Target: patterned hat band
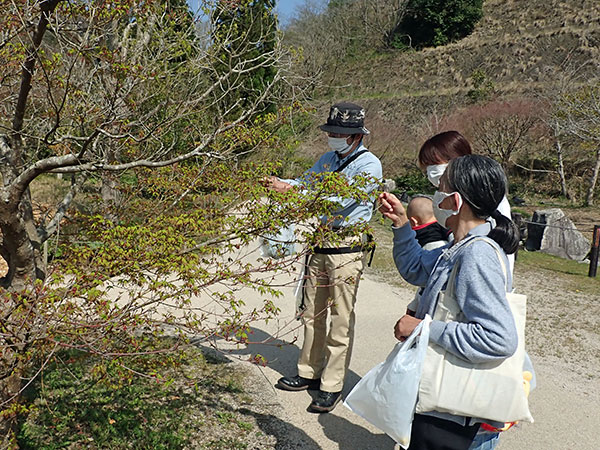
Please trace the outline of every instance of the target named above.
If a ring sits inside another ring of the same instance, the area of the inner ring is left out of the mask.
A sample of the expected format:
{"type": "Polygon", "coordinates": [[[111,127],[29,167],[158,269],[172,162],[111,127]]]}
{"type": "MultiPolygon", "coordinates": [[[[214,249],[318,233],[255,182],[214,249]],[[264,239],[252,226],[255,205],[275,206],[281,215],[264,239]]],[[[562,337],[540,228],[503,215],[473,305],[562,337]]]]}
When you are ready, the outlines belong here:
{"type": "Polygon", "coordinates": [[[329,115],[326,124],[321,125],[319,128],[326,132],[342,134],[370,134],[369,130],[364,127],[365,110],[361,106],[347,102],[342,102],[333,105],[330,109],[329,115]]]}

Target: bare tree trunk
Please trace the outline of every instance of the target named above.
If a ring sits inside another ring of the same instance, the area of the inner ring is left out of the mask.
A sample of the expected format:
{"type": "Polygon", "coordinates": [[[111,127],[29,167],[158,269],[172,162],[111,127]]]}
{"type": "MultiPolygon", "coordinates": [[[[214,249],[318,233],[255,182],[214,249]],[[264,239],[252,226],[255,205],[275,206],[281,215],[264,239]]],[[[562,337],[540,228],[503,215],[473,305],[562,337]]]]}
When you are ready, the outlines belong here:
{"type": "MultiPolygon", "coordinates": [[[[0,321],[3,325],[2,351],[0,353],[0,406],[0,449],[18,449],[14,439],[18,424],[17,420],[19,413],[18,405],[22,387],[23,365],[18,354],[25,351],[21,344],[25,342],[28,328],[26,324],[21,324],[15,329],[10,323],[15,310],[25,305],[16,303],[22,300],[21,295],[13,297],[10,292],[20,293],[35,280],[45,278],[45,261],[39,245],[40,241],[33,222],[30,204],[27,197],[22,200],[20,207],[5,207],[0,209],[0,228],[2,232],[1,250],[8,266],[8,273],[0,281],[0,287],[7,289],[2,294],[3,300],[0,304],[0,321]]],[[[32,302],[29,308],[36,308],[32,302]]]]}
{"type": "Polygon", "coordinates": [[[5,277],[0,279],[0,286],[13,291],[19,291],[23,289],[35,279],[45,279],[45,264],[43,260],[40,241],[37,236],[30,235],[36,231],[32,219],[24,219],[22,213],[15,211],[5,210],[0,212],[0,228],[2,232],[2,254],[8,266],[8,272],[5,277]]]}
{"type": "Polygon", "coordinates": [[[555,145],[557,156],[557,171],[559,175],[561,184],[562,193],[565,198],[570,199],[570,195],[567,188],[565,175],[564,168],[564,163],[562,145],[558,136],[555,136],[555,145]]]}
{"type": "Polygon", "coordinates": [[[10,375],[3,379],[0,379],[0,405],[0,412],[4,412],[0,416],[0,449],[17,449],[19,448],[15,441],[16,436],[18,412],[15,408],[10,408],[17,403],[19,398],[22,385],[22,367],[19,363],[15,364],[16,356],[9,348],[4,353],[1,361],[8,366],[14,366],[10,375]]]}
{"type": "Polygon", "coordinates": [[[596,151],[596,159],[592,174],[590,178],[590,182],[587,194],[586,201],[587,206],[594,206],[594,193],[598,178],[600,170],[600,147],[598,147],[596,151]]]}
{"type": "MultiPolygon", "coordinates": [[[[115,211],[115,206],[118,205],[120,194],[118,188],[118,174],[110,172],[103,172],[101,176],[102,183],[101,188],[101,193],[103,205],[104,215],[105,218],[114,222],[117,218],[115,211]]],[[[106,159],[108,163],[113,164],[118,161],[118,156],[115,151],[110,148],[106,150],[106,159]]]]}
{"type": "Polygon", "coordinates": [[[22,386],[23,370],[18,353],[23,350],[11,343],[11,333],[26,334],[26,326],[19,326],[19,330],[14,330],[10,325],[10,318],[15,308],[19,306],[15,302],[19,301],[20,296],[12,297],[9,292],[20,292],[35,279],[43,279],[45,275],[45,266],[40,249],[36,244],[39,240],[31,237],[30,233],[35,231],[34,223],[22,217],[30,215],[22,210],[31,208],[6,208],[0,209],[0,227],[2,231],[2,254],[8,265],[8,273],[0,281],[0,286],[8,290],[2,293],[3,300],[0,306],[0,320],[3,324],[5,338],[2,339],[2,350],[0,358],[0,409],[3,413],[0,417],[0,448],[17,448],[14,439],[17,427],[18,405],[22,386]]]}

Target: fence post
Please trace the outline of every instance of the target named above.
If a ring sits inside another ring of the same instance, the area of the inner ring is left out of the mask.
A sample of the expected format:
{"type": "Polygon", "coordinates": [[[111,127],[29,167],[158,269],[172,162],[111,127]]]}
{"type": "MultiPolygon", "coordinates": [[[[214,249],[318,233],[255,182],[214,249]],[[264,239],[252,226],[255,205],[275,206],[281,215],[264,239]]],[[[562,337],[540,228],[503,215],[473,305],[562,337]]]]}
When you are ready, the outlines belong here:
{"type": "Polygon", "coordinates": [[[590,258],[589,277],[596,277],[598,262],[600,243],[600,225],[595,225],[594,227],[592,244],[590,258]]]}

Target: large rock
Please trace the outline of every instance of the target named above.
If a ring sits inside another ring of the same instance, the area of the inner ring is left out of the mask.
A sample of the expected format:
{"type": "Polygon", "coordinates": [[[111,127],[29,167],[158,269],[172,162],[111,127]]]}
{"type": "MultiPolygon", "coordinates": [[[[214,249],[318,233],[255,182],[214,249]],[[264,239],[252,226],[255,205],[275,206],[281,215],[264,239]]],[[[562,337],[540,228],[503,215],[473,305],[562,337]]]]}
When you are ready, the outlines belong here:
{"type": "Polygon", "coordinates": [[[567,217],[561,209],[557,208],[535,211],[531,222],[527,226],[527,239],[525,245],[526,250],[538,250],[564,258],[580,261],[584,259],[590,250],[590,243],[576,228],[572,221],[567,217]]]}
{"type": "Polygon", "coordinates": [[[383,190],[386,192],[391,192],[395,190],[396,188],[396,182],[392,179],[384,179],[383,184],[383,190]]]}

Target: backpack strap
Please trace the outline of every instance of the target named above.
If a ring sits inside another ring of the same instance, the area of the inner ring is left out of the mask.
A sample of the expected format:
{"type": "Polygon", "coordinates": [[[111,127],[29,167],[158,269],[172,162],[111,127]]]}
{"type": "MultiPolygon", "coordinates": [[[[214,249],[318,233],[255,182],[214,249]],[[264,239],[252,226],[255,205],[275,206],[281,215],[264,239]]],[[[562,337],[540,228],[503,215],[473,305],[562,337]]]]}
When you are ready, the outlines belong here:
{"type": "MultiPolygon", "coordinates": [[[[348,159],[339,167],[332,172],[341,173],[345,168],[363,154],[370,152],[366,149],[360,151],[353,155],[348,159]]],[[[364,250],[361,245],[357,247],[351,247],[340,249],[321,249],[327,251],[338,251],[335,253],[325,253],[328,254],[351,253],[364,250]]],[[[375,250],[375,242],[373,244],[368,263],[369,268],[372,262],[375,250]]],[[[367,237],[369,242],[373,242],[373,236],[369,234],[367,237]]],[[[375,208],[376,200],[373,203],[373,208],[375,208]]]]}
{"type": "Polygon", "coordinates": [[[363,154],[368,152],[369,151],[365,149],[365,150],[360,151],[353,155],[347,160],[339,167],[332,172],[342,172],[346,167],[360,156],[363,154]]]}

